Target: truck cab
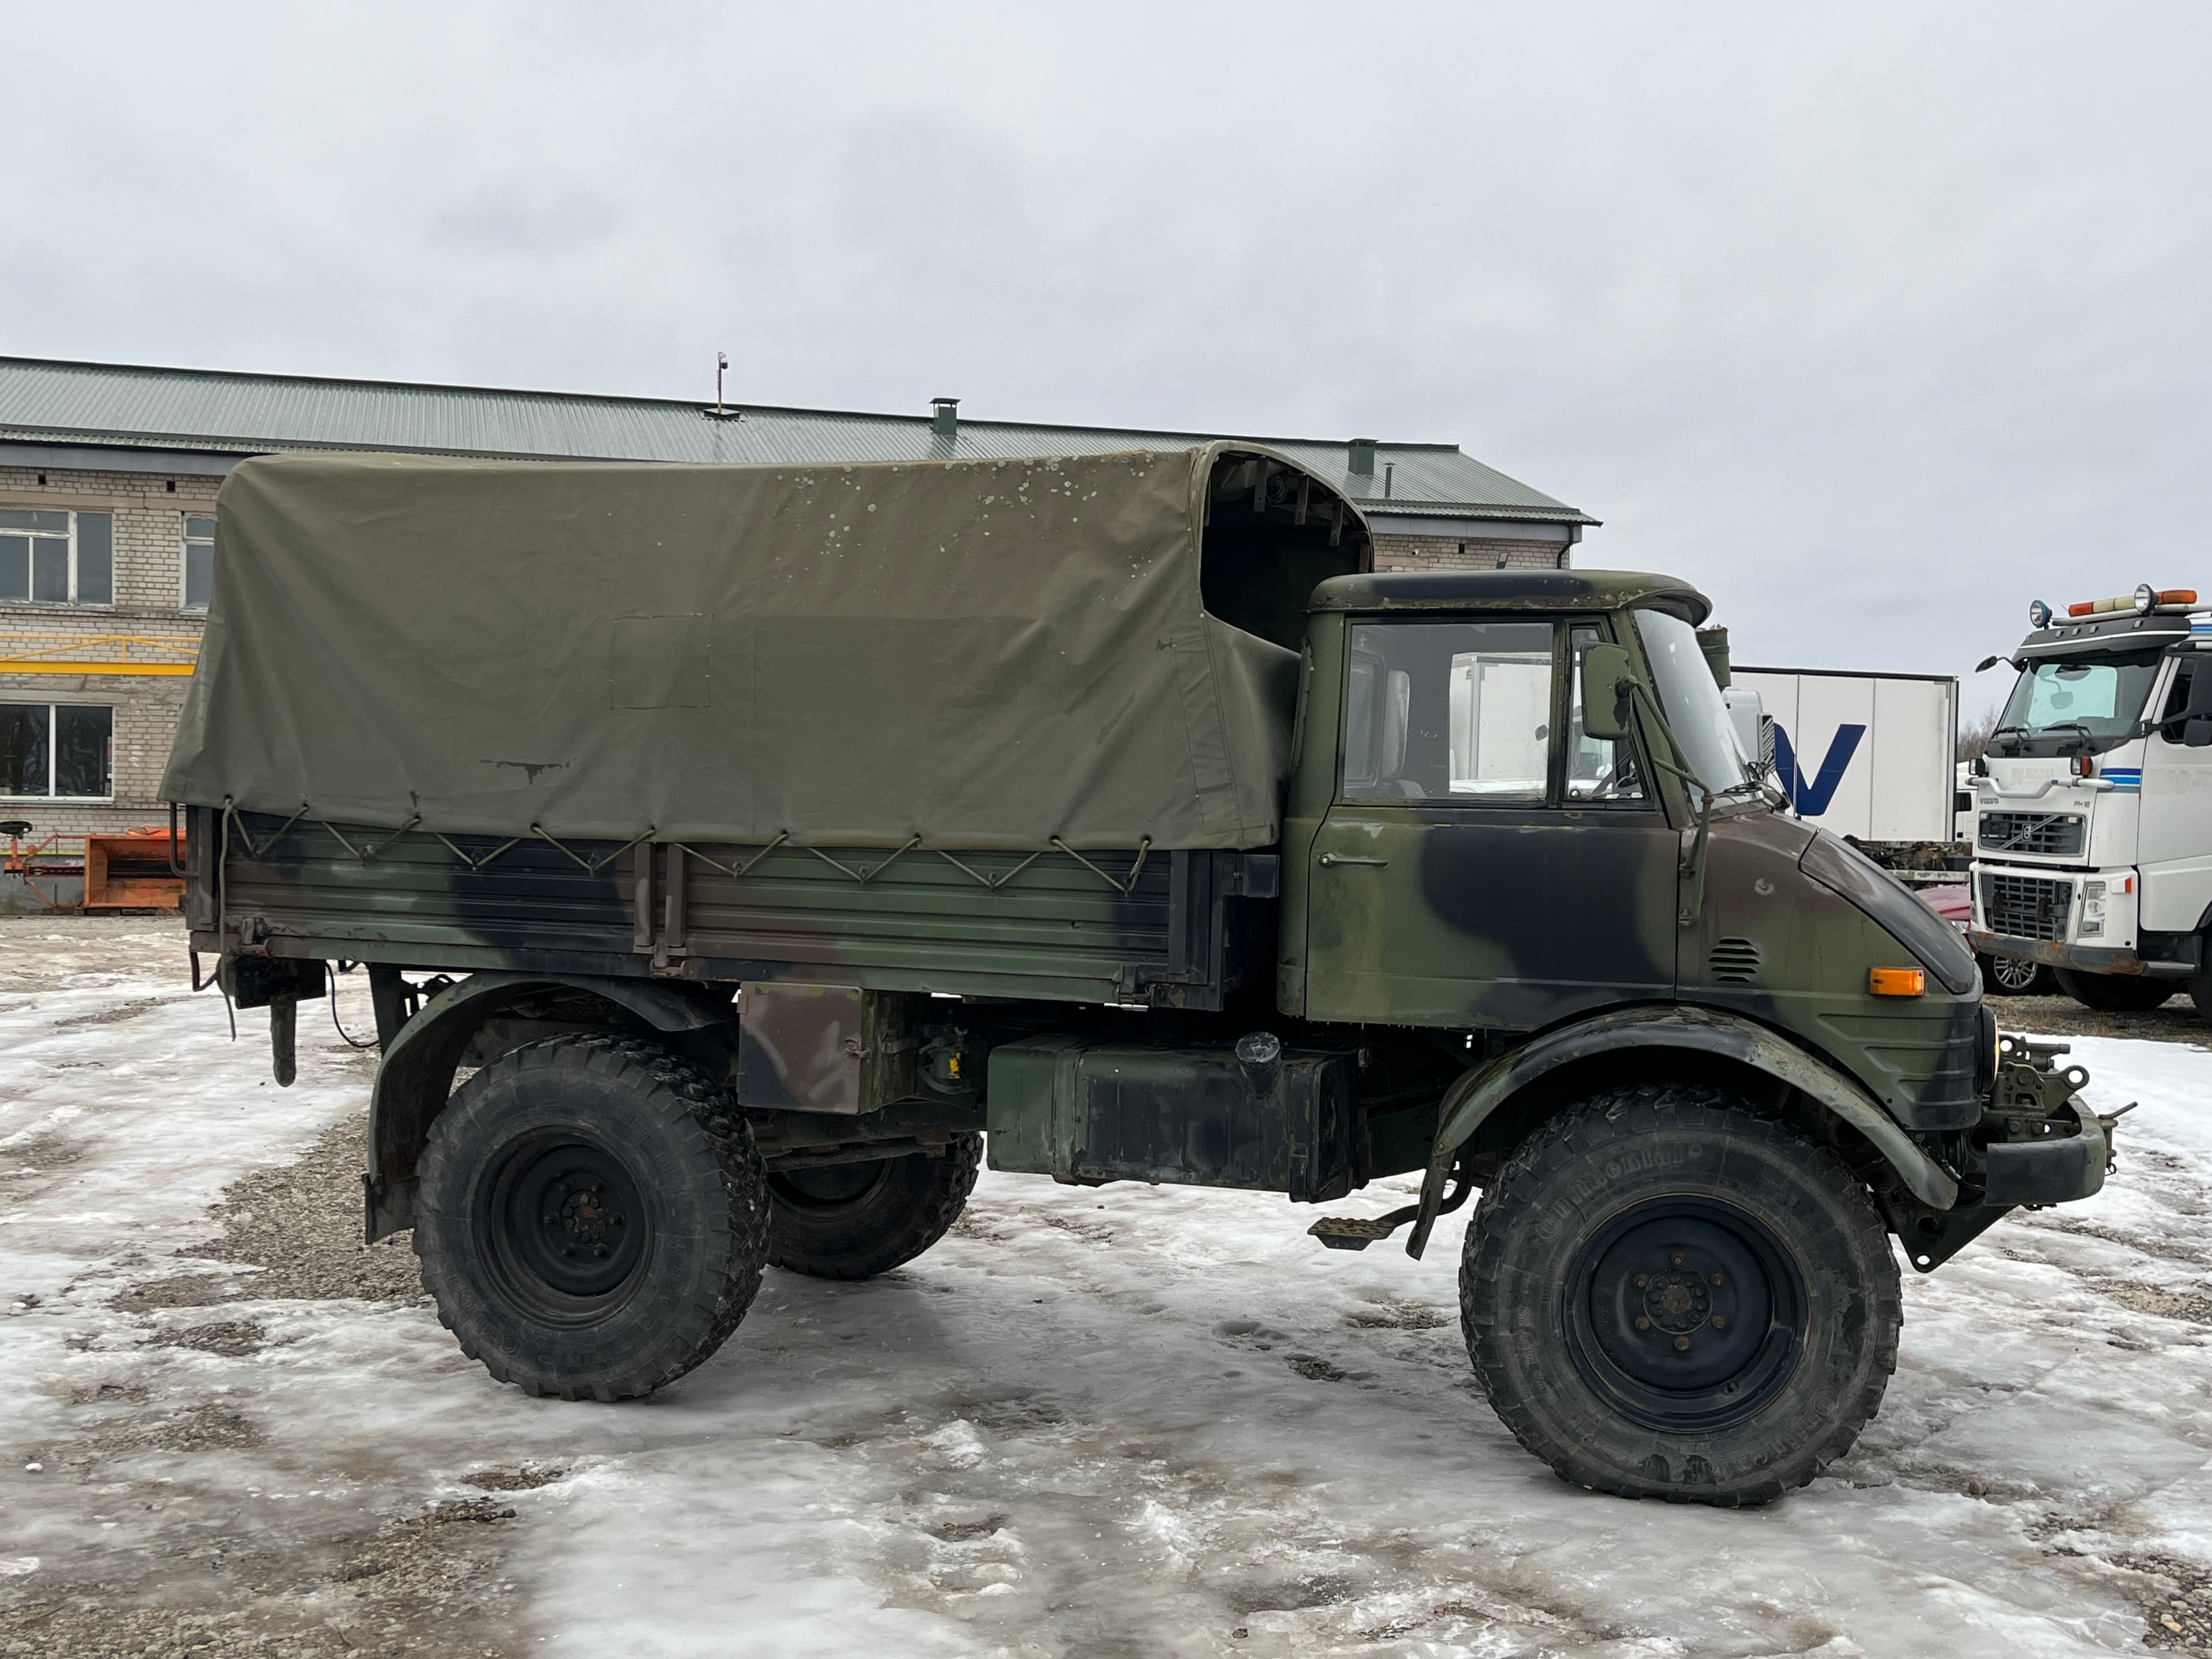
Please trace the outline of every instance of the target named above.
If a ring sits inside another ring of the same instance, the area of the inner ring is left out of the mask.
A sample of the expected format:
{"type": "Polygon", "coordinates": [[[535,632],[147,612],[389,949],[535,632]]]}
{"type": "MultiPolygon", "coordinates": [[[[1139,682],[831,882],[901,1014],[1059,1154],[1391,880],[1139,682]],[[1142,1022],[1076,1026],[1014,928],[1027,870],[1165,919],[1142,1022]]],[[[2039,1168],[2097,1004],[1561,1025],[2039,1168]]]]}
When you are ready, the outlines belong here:
{"type": "Polygon", "coordinates": [[[1972,945],[1983,955],[2054,968],[2063,988],[2089,1006],[2116,1012],[2149,1010],[2185,988],[2207,1008],[2205,931],[2212,918],[2212,672],[2203,672],[2212,641],[2212,620],[2191,591],[2145,586],[2130,597],[2076,604],[2062,617],[2039,601],[2030,611],[2033,629],[2009,659],[2021,672],[1972,781],[1975,798],[1972,945]]]}

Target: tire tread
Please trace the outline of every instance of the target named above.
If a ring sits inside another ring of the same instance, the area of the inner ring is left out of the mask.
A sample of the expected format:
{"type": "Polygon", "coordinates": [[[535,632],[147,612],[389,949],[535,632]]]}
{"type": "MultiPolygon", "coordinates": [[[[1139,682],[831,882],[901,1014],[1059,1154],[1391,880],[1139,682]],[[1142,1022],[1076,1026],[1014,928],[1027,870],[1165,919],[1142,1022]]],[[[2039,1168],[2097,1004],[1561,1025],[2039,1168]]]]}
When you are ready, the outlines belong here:
{"type": "Polygon", "coordinates": [[[1462,1327],[1477,1379],[1501,1420],[1522,1446],[1571,1484],[1627,1498],[1655,1497],[1735,1507],[1759,1506],[1808,1483],[1846,1453],[1878,1409],[1895,1366],[1902,1319],[1901,1285],[1883,1224],[1869,1195],[1836,1153],[1717,1087],[1669,1082],[1632,1085],[1604,1092],[1554,1115],[1528,1136],[1507,1160],[1469,1228],[1460,1276],[1462,1327]],[[1577,1447],[1555,1443],[1534,1411],[1505,1388],[1503,1344],[1513,1338],[1492,1321],[1486,1310],[1501,1306],[1500,1283],[1507,1254],[1504,1217],[1522,1209],[1522,1194],[1581,1156],[1633,1134],[1688,1124],[1692,1120],[1733,1138],[1784,1143],[1857,1212],[1856,1224],[1881,1237],[1882,1270],[1868,1288],[1874,1303],[1868,1330],[1877,1346],[1864,1382],[1837,1417],[1829,1432],[1762,1482],[1721,1489],[1629,1477],[1589,1457],[1577,1447]]]}
{"type": "MultiPolygon", "coordinates": [[[[470,1083],[505,1070],[516,1073],[571,1066],[617,1080],[641,1073],[646,1095],[662,1097],[659,1107],[671,1127],[695,1127],[704,1151],[715,1159],[727,1208],[729,1253],[717,1297],[678,1353],[641,1361],[630,1373],[584,1389],[503,1362],[474,1342],[454,1310],[466,1305],[459,1265],[423,1248],[424,1229],[418,1225],[412,1235],[425,1290],[434,1299],[441,1323],[454,1334],[465,1354],[483,1364],[495,1379],[518,1387],[530,1395],[605,1401],[643,1397],[682,1376],[711,1356],[736,1330],[757,1291],[768,1252],[769,1200],[765,1170],[749,1127],[730,1094],[689,1061],[653,1042],[614,1034],[568,1033],[515,1048],[478,1072],[470,1083]]],[[[432,1123],[422,1161],[426,1168],[465,1124],[453,1108],[466,1109],[465,1086],[432,1123]]]]}

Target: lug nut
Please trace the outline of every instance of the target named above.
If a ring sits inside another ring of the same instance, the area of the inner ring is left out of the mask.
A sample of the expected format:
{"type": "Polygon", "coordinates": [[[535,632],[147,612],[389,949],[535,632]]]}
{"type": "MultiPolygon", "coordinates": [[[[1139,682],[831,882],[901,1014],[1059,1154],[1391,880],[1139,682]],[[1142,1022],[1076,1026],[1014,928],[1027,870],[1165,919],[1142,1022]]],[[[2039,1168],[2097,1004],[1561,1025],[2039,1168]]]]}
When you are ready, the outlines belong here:
{"type": "Polygon", "coordinates": [[[567,1245],[562,1245],[560,1249],[560,1254],[564,1257],[572,1257],[574,1253],[573,1247],[567,1245]]]}
{"type": "Polygon", "coordinates": [[[1636,1288],[1642,1289],[1647,1285],[1649,1278],[1647,1274],[1639,1273],[1635,1276],[1632,1282],[1636,1288]]]}
{"type": "Polygon", "coordinates": [[[1690,1346],[1690,1340],[1686,1334],[1675,1337],[1674,1346],[1677,1351],[1686,1351],[1690,1346]]]}
{"type": "Polygon", "coordinates": [[[1723,1275],[1717,1271],[1710,1275],[1710,1282],[1717,1288],[1723,1284],[1723,1275]]]}
{"type": "Polygon", "coordinates": [[[1684,1265],[1685,1256],[1681,1252],[1674,1252],[1670,1255],[1669,1260],[1672,1266],[1679,1267],[1684,1265]]]}
{"type": "Polygon", "coordinates": [[[605,1259],[609,1254],[608,1247],[603,1244],[596,1247],[593,1253],[596,1259],[605,1259]]]}
{"type": "Polygon", "coordinates": [[[1634,1321],[1635,1328],[1639,1330],[1646,1330],[1650,1328],[1650,1322],[1647,1316],[1639,1316],[1634,1321]]]}
{"type": "Polygon", "coordinates": [[[1725,1316],[1718,1315],[1714,1315],[1710,1322],[1715,1329],[1721,1329],[1725,1328],[1727,1322],[1725,1316]]]}

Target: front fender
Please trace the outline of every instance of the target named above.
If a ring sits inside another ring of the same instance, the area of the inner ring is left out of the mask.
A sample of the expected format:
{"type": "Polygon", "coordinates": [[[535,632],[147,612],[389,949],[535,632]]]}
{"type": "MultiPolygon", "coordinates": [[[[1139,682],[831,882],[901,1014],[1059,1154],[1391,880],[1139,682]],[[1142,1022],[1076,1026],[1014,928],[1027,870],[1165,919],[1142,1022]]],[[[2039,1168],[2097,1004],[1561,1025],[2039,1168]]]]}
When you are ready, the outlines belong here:
{"type": "Polygon", "coordinates": [[[723,1018],[693,991],[651,980],[486,971],[471,975],[439,994],[399,1029],[383,1054],[372,1093],[368,1128],[368,1170],[365,1176],[365,1240],[371,1243],[411,1225],[416,1164],[433,1119],[447,1103],[463,1053],[483,1023],[502,1007],[532,994],[557,990],[585,990],[624,1010],[651,1029],[673,1036],[680,1047],[707,1048],[697,1040],[715,1036],[723,1018]]]}
{"type": "Polygon", "coordinates": [[[1438,1131],[1424,1181],[1418,1218],[1407,1243],[1408,1254],[1418,1258],[1425,1249],[1457,1152],[1492,1114],[1528,1085],[1561,1066],[1611,1050],[1662,1047],[1721,1055],[1740,1061],[1802,1091],[1856,1128],[1886,1158],[1916,1198],[1934,1210],[1947,1211],[1957,1202],[1958,1186],[1884,1110],[1870,1092],[1843,1073],[1747,1018],[1692,1006],[1659,1006],[1611,1012],[1560,1028],[1463,1074],[1447,1091],[1439,1108],[1438,1131]]]}

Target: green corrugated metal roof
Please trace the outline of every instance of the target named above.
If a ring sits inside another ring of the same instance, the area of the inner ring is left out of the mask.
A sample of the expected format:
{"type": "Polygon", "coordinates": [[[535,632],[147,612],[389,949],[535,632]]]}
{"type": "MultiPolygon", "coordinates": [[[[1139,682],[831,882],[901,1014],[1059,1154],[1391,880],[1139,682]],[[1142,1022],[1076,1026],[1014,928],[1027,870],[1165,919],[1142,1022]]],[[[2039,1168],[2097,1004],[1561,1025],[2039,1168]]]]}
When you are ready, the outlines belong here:
{"type": "Polygon", "coordinates": [[[1372,477],[1351,476],[1345,441],[963,419],[950,446],[933,436],[930,417],[740,404],[741,419],[715,419],[699,404],[682,401],[0,357],[0,441],[248,453],[302,449],[351,449],[538,459],[748,463],[805,463],[1093,453],[1132,448],[1184,448],[1221,435],[1267,444],[1297,459],[1365,505],[1389,512],[1593,524],[1591,517],[1486,466],[1449,445],[1381,443],[1372,477]],[[1385,467],[1390,468],[1390,498],[1384,503],[1385,467]]]}

